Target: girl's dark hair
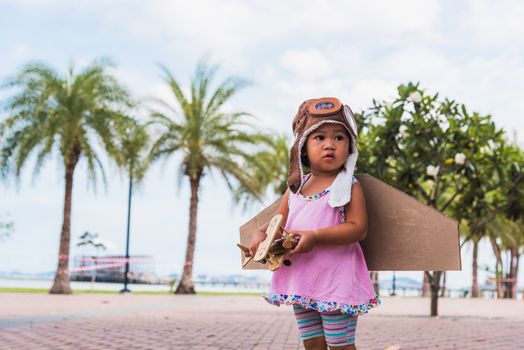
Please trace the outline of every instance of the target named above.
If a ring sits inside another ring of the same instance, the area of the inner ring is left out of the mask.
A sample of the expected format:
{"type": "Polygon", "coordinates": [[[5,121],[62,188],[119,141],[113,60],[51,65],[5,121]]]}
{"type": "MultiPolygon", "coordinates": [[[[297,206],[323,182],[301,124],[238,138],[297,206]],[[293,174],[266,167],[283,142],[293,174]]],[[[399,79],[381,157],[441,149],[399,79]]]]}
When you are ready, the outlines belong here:
{"type": "Polygon", "coordinates": [[[306,146],[307,142],[305,142],[301,150],[301,157],[300,161],[301,161],[303,167],[305,167],[309,169],[310,163],[309,165],[309,160],[307,156],[306,146]]]}

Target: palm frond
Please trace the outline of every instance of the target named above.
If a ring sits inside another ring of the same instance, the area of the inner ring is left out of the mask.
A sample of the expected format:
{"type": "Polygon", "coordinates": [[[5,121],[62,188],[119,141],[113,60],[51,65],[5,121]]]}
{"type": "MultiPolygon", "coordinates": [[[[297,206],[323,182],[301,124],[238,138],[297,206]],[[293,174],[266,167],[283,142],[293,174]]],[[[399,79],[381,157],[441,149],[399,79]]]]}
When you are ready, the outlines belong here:
{"type": "Polygon", "coordinates": [[[190,108],[190,103],[185,96],[179,84],[172,73],[168,69],[168,68],[160,64],[160,68],[163,73],[163,78],[165,82],[169,85],[173,94],[183,110],[186,111],[190,108]]]}

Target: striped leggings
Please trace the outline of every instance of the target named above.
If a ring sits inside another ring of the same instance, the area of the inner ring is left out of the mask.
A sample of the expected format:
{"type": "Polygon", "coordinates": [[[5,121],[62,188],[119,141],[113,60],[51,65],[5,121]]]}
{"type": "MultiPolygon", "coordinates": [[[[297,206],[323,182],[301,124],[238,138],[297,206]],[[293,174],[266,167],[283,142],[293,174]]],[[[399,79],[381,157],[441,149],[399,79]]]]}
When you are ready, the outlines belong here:
{"type": "Polygon", "coordinates": [[[333,347],[351,345],[355,343],[355,334],[358,316],[353,316],[341,313],[339,310],[328,312],[319,312],[315,310],[305,309],[300,306],[294,305],[293,308],[297,322],[301,340],[305,340],[321,336],[325,337],[327,345],[333,347]]]}

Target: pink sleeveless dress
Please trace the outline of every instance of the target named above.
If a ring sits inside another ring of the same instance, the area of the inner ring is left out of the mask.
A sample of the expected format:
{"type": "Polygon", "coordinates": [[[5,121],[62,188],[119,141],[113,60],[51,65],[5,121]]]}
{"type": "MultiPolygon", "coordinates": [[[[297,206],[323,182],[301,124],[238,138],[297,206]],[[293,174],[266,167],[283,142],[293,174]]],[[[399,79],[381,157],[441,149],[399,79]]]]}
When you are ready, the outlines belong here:
{"type": "MultiPolygon", "coordinates": [[[[351,244],[334,246],[318,245],[311,252],[303,254],[294,254],[291,258],[291,266],[283,265],[273,273],[271,284],[269,291],[264,297],[268,302],[277,306],[281,304],[292,305],[297,305],[322,312],[338,310],[351,315],[359,315],[367,313],[370,309],[380,304],[380,300],[373,289],[364,257],[360,244],[356,242],[351,244]]],[[[329,188],[315,195],[306,197],[298,193],[289,195],[289,212],[287,222],[285,227],[286,231],[301,230],[314,230],[336,225],[345,221],[343,208],[333,208],[328,205],[329,188]]],[[[357,182],[354,177],[353,183],[357,182]]]]}

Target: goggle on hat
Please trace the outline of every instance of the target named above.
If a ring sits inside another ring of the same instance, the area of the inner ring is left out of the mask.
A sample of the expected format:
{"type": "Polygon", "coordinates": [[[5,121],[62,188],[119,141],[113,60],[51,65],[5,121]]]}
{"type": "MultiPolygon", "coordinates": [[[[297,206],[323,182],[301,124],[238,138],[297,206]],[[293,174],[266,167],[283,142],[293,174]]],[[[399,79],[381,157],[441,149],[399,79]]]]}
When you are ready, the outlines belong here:
{"type": "Polygon", "coordinates": [[[292,126],[295,139],[293,144],[290,149],[290,165],[287,185],[291,192],[295,193],[299,192],[302,186],[302,178],[304,174],[301,159],[302,155],[301,152],[309,134],[321,126],[328,123],[340,124],[344,126],[350,135],[351,143],[351,148],[344,168],[339,173],[330,187],[330,196],[328,202],[331,207],[340,207],[350,202],[351,198],[351,189],[354,171],[358,155],[358,151],[356,145],[356,138],[358,130],[354,116],[349,106],[343,104],[339,99],[332,97],[306,100],[300,105],[297,113],[293,120],[292,126]]]}

